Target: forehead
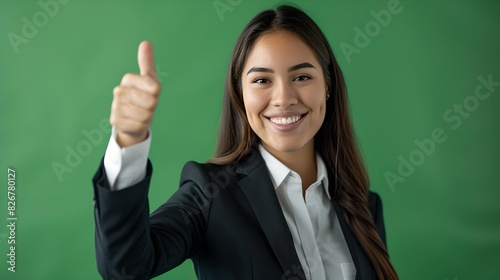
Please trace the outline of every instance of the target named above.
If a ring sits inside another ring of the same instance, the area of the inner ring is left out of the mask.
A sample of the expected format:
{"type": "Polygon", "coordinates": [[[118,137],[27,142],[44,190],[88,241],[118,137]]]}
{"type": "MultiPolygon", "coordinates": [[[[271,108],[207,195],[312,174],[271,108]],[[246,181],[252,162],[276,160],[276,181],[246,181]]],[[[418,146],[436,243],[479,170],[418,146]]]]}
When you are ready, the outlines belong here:
{"type": "Polygon", "coordinates": [[[316,66],[320,66],[311,48],[297,35],[289,31],[281,30],[265,34],[259,37],[254,43],[250,51],[245,64],[244,71],[254,66],[280,68],[287,68],[290,66],[305,62],[309,62],[316,66]]]}

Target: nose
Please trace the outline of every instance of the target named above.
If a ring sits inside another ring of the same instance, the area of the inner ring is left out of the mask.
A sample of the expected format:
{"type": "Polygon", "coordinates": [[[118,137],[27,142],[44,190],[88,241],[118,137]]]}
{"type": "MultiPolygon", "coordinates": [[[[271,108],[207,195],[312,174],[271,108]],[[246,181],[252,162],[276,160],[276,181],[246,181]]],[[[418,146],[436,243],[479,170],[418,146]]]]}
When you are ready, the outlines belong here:
{"type": "Polygon", "coordinates": [[[294,88],[287,83],[285,82],[280,82],[275,84],[275,88],[273,90],[273,94],[271,102],[271,105],[285,109],[292,105],[294,105],[298,103],[297,93],[296,93],[294,88]]]}

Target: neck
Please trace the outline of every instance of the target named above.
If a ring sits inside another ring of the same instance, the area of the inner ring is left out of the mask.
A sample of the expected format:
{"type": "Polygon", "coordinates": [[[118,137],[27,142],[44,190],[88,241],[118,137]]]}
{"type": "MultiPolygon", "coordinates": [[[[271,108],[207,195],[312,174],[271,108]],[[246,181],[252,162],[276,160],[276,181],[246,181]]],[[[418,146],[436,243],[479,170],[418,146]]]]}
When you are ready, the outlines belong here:
{"type": "Polygon", "coordinates": [[[286,166],[292,170],[300,175],[302,181],[302,185],[303,195],[304,195],[306,190],[310,185],[316,181],[317,177],[317,171],[316,158],[314,148],[314,140],[311,140],[310,142],[300,149],[292,151],[286,152],[279,151],[274,149],[263,142],[262,143],[263,147],[271,154],[286,166]]]}

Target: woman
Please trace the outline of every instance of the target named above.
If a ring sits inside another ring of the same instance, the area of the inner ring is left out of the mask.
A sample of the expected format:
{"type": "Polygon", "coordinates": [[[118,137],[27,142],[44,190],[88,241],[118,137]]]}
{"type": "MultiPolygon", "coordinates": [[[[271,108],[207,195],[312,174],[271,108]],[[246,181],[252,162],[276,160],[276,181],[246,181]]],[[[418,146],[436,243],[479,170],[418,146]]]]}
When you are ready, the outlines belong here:
{"type": "Polygon", "coordinates": [[[116,274],[124,273],[137,279],[149,279],[175,267],[188,258],[192,258],[198,279],[399,279],[389,260],[385,244],[385,234],[380,197],[368,190],[368,179],[357,148],[348,111],[345,82],[327,40],[317,26],[305,13],[291,6],[281,6],[273,10],[265,11],[254,17],[241,33],[231,59],[225,87],[221,125],[215,157],[208,164],[187,163],[182,171],[180,188],[169,200],[150,215],[147,194],[153,168],[147,158],[151,137],[148,129],[158,100],[160,86],[156,79],[151,45],[145,42],[140,45],[138,57],[141,75],[126,74],[115,89],[111,117],[113,132],[103,163],[94,177],[95,195],[96,246],[98,269],[104,279],[112,279],[116,274]]]}

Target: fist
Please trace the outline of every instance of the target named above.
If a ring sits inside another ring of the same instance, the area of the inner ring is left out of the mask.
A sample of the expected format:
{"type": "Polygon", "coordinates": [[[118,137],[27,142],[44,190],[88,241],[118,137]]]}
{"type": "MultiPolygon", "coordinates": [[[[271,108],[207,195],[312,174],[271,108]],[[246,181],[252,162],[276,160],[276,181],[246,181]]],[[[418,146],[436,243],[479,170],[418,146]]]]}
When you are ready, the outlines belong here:
{"type": "Polygon", "coordinates": [[[138,54],[138,63],[140,70],[140,74],[125,74],[122,79],[120,85],[116,86],[113,91],[113,100],[111,109],[110,122],[115,128],[117,135],[117,143],[122,147],[130,146],[140,142],[146,139],[148,135],[148,129],[152,121],[154,112],[157,105],[161,89],[155,69],[153,50],[150,42],[144,41],[139,45],[138,54]]]}

